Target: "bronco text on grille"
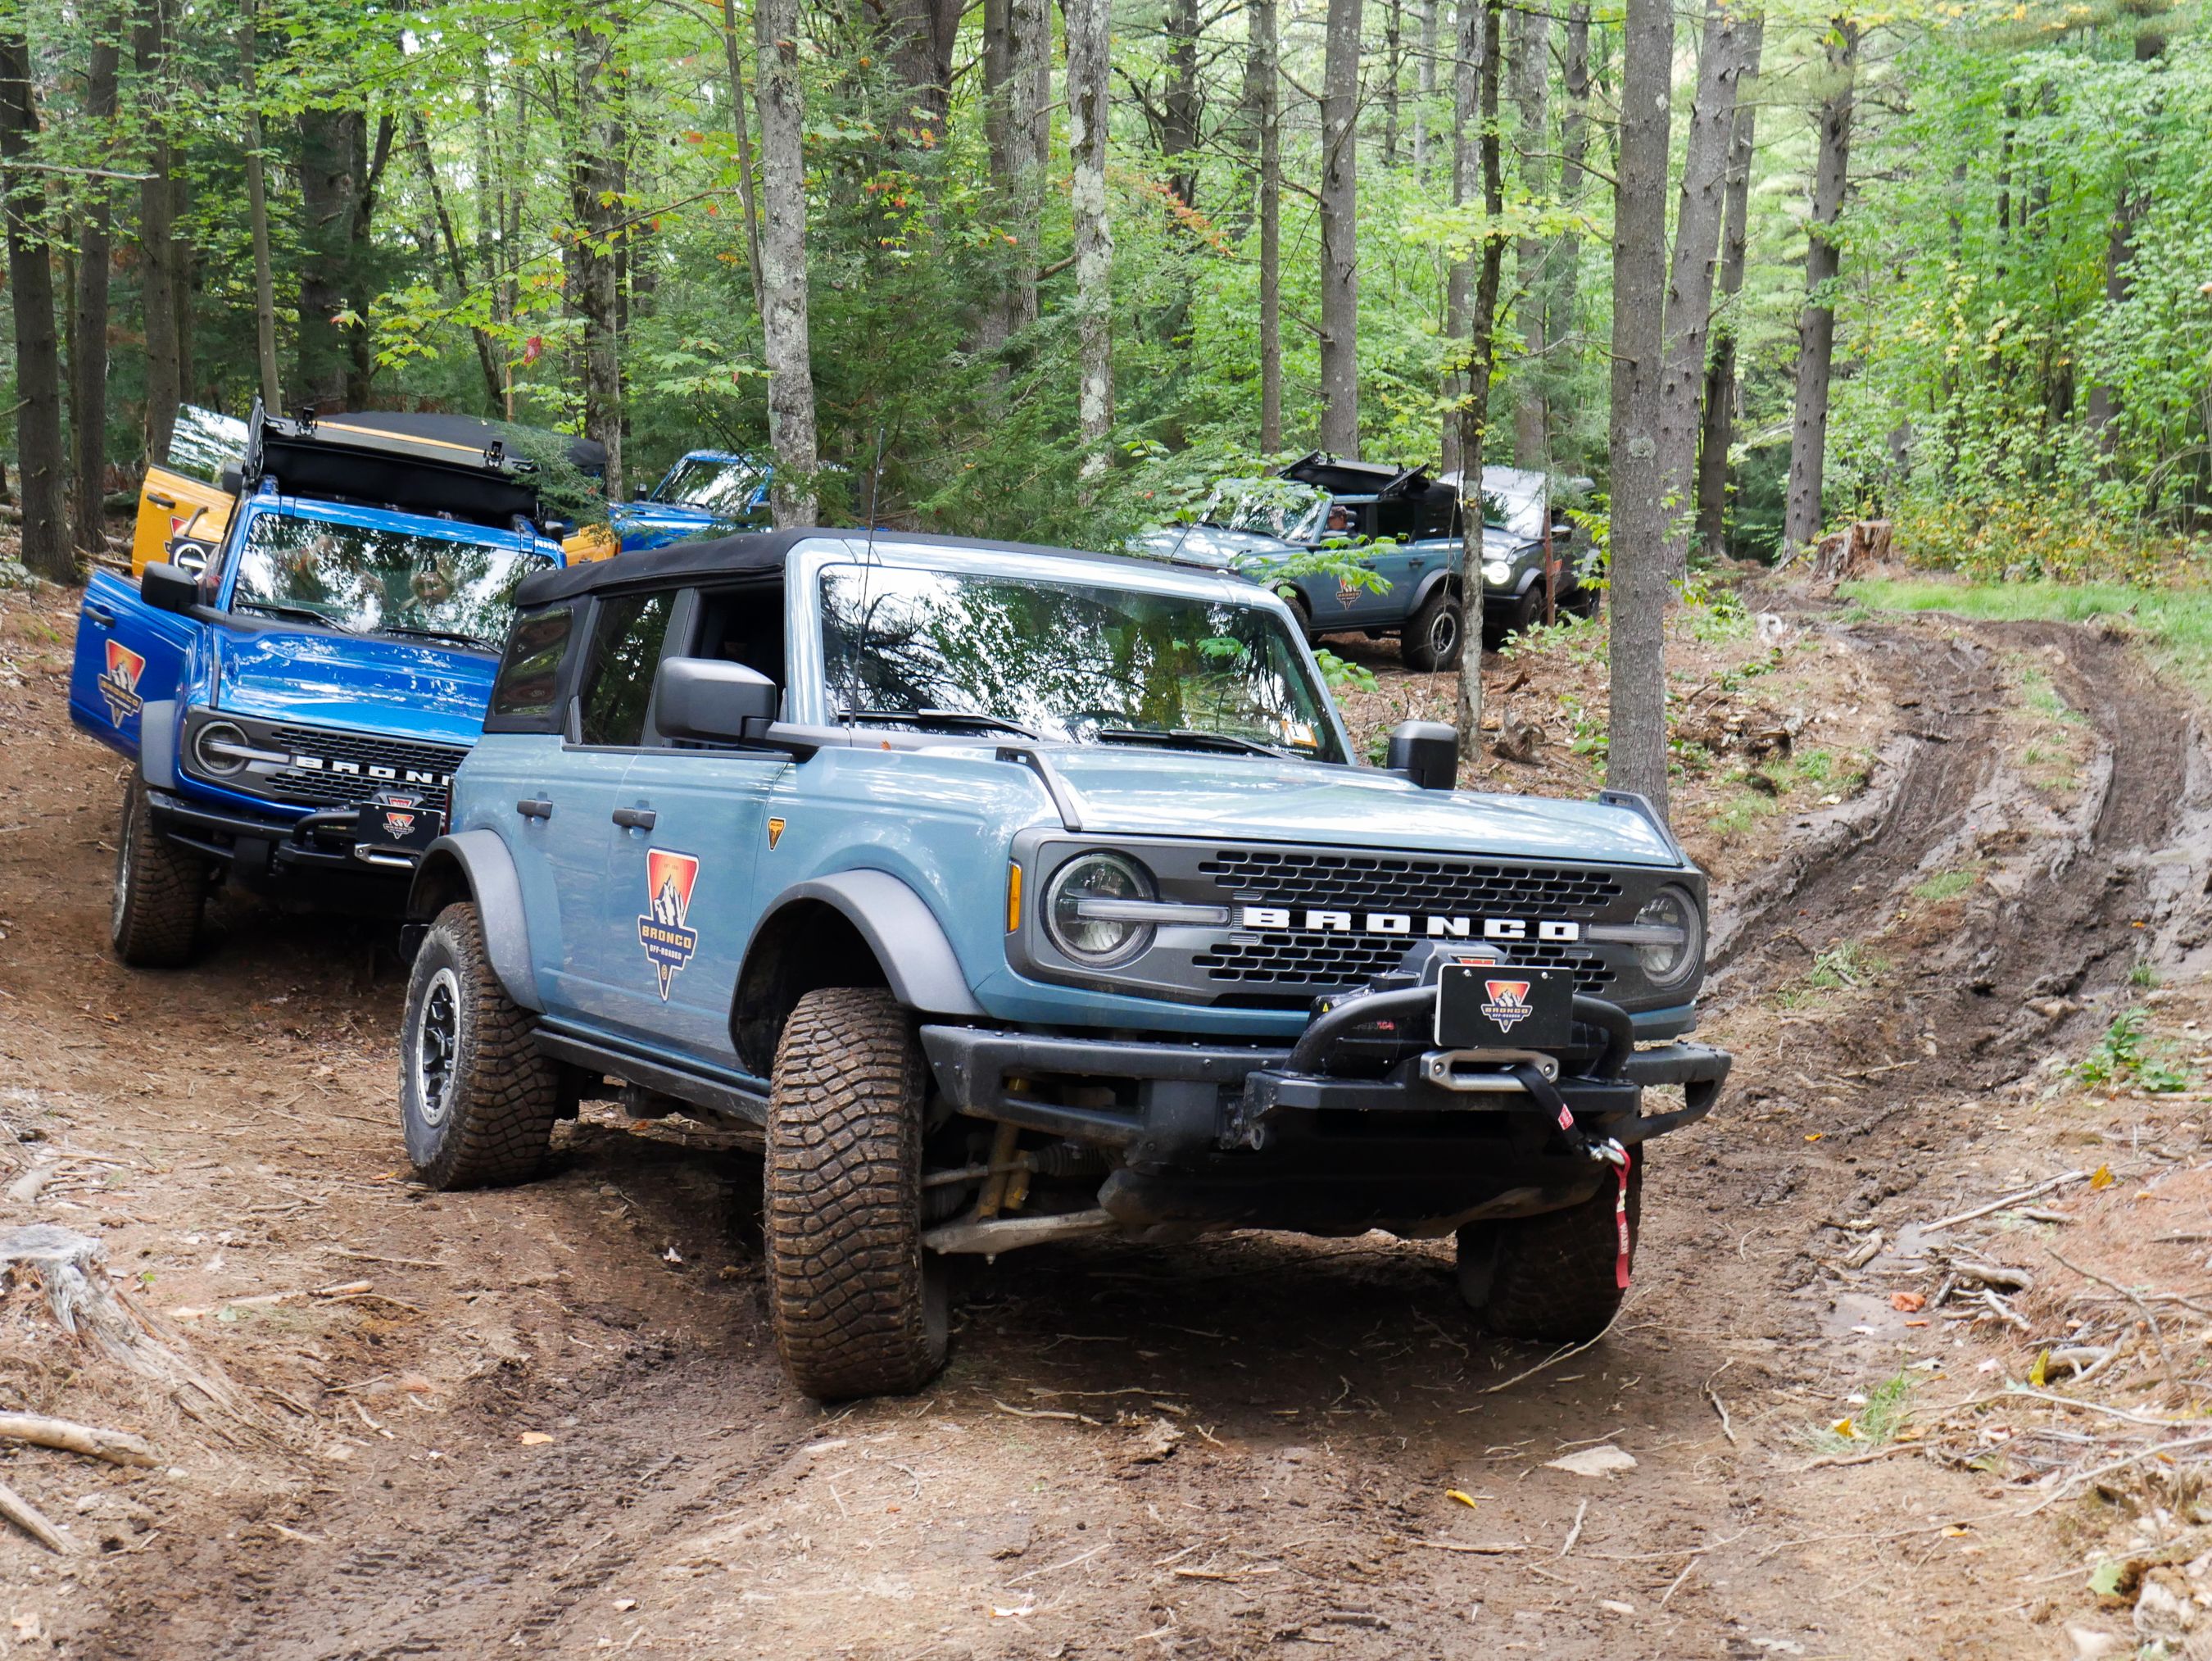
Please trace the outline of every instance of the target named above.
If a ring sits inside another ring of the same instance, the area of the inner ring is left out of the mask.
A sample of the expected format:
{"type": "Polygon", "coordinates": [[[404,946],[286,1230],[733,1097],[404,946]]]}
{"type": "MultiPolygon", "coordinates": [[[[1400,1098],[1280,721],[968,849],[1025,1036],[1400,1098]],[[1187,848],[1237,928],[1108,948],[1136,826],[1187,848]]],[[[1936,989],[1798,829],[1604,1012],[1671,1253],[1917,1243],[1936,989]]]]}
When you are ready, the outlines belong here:
{"type": "Polygon", "coordinates": [[[1473,860],[1255,849],[1222,851],[1199,867],[1237,907],[1238,936],[1192,958],[1210,980],[1293,991],[1340,989],[1389,970],[1415,938],[1486,939],[1506,947],[1516,965],[1571,970],[1581,993],[1598,994],[1613,983],[1614,970],[1598,952],[1580,943],[1581,924],[1618,903],[1624,891],[1604,871],[1512,865],[1473,860]]]}
{"type": "Polygon", "coordinates": [[[272,776],[273,794],[277,800],[322,806],[348,806],[368,802],[377,791],[398,787],[425,791],[424,806],[446,812],[452,776],[467,754],[466,750],[423,743],[386,739],[314,727],[287,727],[276,730],[274,739],[292,755],[291,764],[272,776]]]}

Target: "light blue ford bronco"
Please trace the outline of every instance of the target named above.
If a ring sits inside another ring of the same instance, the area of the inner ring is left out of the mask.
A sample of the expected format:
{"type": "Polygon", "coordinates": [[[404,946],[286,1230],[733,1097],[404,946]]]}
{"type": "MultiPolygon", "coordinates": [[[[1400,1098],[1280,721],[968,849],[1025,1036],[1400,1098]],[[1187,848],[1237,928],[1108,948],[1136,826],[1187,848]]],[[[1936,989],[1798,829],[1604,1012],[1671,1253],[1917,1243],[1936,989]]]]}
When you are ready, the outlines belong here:
{"type": "Polygon", "coordinates": [[[942,1365],[947,1345],[945,1259],[1104,1232],[1169,1243],[1226,1227],[1456,1238],[1461,1290],[1492,1330],[1525,1339],[1588,1338],[1607,1326],[1628,1282],[1645,1143],[1710,1112],[1729,1057],[1686,1040],[1704,964],[1705,881],[1641,798],[1611,794],[1588,803],[1459,793],[1451,729],[1410,722],[1392,733],[1387,768],[1362,765],[1285,603],[1231,575],[1137,558],[897,533],[806,530],[680,545],[526,580],[478,743],[455,779],[452,820],[415,875],[399,1080],[404,1141],[416,1171],[437,1188],[521,1181],[547,1167],[556,1123],[590,1098],[750,1128],[765,1150],[765,1266],[778,1348],[795,1384],[822,1399],[915,1389],[942,1365]]]}

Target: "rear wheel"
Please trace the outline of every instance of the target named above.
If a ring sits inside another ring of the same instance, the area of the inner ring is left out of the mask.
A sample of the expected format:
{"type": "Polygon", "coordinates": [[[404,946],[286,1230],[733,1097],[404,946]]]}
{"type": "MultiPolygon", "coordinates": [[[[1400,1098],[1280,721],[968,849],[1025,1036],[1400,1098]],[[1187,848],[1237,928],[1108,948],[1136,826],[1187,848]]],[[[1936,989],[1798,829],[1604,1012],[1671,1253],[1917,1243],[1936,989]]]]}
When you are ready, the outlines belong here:
{"type": "Polygon", "coordinates": [[[784,1028],[775,1057],[767,1129],[764,1221],[768,1280],[776,1347],[791,1378],[804,1393],[823,1401],[912,1390],[927,1383],[944,1364],[948,1347],[948,1309],[944,1271],[922,1246],[921,1177],[927,1068],[908,1015],[885,988],[819,989],[800,997],[784,1028]]]}
{"type": "Polygon", "coordinates": [[[550,1159],[552,1126],[562,1111],[560,1068],[536,1048],[533,1016],[510,999],[493,969],[474,904],[449,904],[427,930],[410,970],[401,1031],[400,1090],[405,1147],[417,1177],[435,1189],[520,1183],[542,1174],[550,1159]]]}
{"type": "Polygon", "coordinates": [[[1583,1342],[1602,1332],[1621,1307],[1640,1220],[1641,1161],[1632,1159],[1625,1189],[1610,1166],[1594,1195],[1577,1205],[1538,1216],[1473,1224],[1458,1231],[1457,1274],[1462,1295],[1490,1330],[1509,1338],[1542,1342],[1583,1342]]]}
{"type": "Polygon", "coordinates": [[[1458,666],[1465,641],[1459,598],[1447,585],[1440,583],[1409,618],[1401,636],[1401,657],[1407,668],[1422,672],[1444,672],[1458,666]]]}
{"type": "Polygon", "coordinates": [[[1319,638],[1315,633],[1310,608],[1304,597],[1293,589],[1282,592],[1282,596],[1292,613],[1296,625],[1302,636],[1310,642],[1319,638]]]}
{"type": "Polygon", "coordinates": [[[198,946],[208,886],[207,862],[167,840],[154,823],[143,777],[134,772],[124,795],[111,906],[111,946],[120,961],[135,967],[177,967],[189,961],[198,946]]]}

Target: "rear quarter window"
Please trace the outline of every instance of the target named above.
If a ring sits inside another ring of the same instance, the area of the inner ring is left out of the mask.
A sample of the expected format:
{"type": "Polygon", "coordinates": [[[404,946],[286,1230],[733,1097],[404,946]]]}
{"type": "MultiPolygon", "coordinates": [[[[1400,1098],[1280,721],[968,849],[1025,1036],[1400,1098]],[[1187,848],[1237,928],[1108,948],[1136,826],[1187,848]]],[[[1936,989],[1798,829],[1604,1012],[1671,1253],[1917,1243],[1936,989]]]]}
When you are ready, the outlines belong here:
{"type": "Polygon", "coordinates": [[[511,629],[495,681],[484,730],[488,732],[553,732],[560,729],[557,713],[563,670],[574,631],[574,609],[561,605],[520,616],[511,629]]]}

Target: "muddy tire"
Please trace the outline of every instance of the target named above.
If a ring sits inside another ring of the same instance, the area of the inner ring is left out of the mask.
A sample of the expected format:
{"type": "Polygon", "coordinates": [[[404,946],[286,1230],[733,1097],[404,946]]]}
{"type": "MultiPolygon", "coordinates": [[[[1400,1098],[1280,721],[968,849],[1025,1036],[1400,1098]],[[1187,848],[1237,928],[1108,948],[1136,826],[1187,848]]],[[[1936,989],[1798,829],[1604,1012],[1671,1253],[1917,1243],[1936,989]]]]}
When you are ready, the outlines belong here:
{"type": "MultiPolygon", "coordinates": [[[[1626,1293],[1619,1275],[1618,1183],[1610,1167],[1593,1196],[1573,1207],[1534,1217],[1477,1224],[1459,1230],[1457,1270],[1462,1295],[1491,1332],[1516,1340],[1555,1343],[1588,1341],[1601,1332],[1616,1314],[1626,1293]]],[[[1626,1199],[1632,1251],[1638,1236],[1643,1166],[1640,1158],[1631,1166],[1626,1199]]]]}
{"type": "Polygon", "coordinates": [[[111,910],[111,946],[119,960],[133,967],[178,967],[190,961],[198,947],[209,884],[207,862],[167,840],[154,824],[144,780],[134,771],[122,802],[111,910]]]}
{"type": "Polygon", "coordinates": [[[1408,669],[1423,673],[1446,671],[1457,667],[1464,648],[1464,632],[1458,597],[1446,584],[1439,584],[1405,624],[1400,641],[1401,659],[1408,669]]]}
{"type": "Polygon", "coordinates": [[[532,1015],[509,999],[491,965],[477,909],[471,903],[448,905],[427,931],[411,967],[403,1014],[399,1072],[403,1126],[409,1159],[419,1180],[439,1190],[516,1183],[541,1175],[550,1160],[551,1129],[562,1110],[559,1066],[537,1050],[532,1015]]]}
{"type": "Polygon", "coordinates": [[[810,1396],[826,1401],[911,1391],[927,1383],[943,1366],[949,1340],[945,1277],[921,1245],[921,1155],[927,1070],[908,1015],[884,988],[835,988],[810,991],[795,1006],[777,1045],[767,1126],[763,1228],[769,1293],[776,1347],[793,1384],[810,1396]]]}

